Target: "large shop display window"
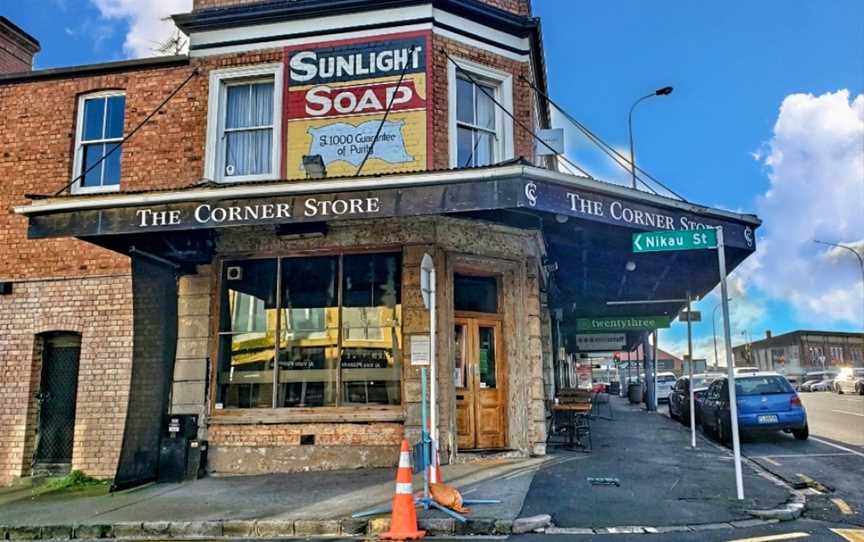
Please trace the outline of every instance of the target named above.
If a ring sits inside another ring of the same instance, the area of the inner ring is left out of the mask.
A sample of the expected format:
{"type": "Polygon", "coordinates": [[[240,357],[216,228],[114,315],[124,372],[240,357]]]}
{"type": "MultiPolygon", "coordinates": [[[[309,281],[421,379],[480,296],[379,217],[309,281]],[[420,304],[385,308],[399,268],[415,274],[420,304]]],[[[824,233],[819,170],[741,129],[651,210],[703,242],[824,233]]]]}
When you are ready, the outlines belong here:
{"type": "Polygon", "coordinates": [[[312,257],[226,261],[223,265],[222,278],[217,408],[277,408],[364,405],[398,405],[401,401],[401,256],[397,253],[316,256],[312,257]]]}

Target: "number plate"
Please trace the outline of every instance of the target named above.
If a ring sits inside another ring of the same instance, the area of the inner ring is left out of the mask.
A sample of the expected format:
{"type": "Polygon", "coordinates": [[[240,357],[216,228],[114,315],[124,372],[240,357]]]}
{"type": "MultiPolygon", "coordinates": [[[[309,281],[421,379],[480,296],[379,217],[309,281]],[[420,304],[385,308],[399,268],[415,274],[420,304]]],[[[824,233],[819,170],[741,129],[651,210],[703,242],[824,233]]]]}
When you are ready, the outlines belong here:
{"type": "Polygon", "coordinates": [[[758,424],[775,424],[779,421],[777,415],[759,415],[758,418],[758,424]]]}

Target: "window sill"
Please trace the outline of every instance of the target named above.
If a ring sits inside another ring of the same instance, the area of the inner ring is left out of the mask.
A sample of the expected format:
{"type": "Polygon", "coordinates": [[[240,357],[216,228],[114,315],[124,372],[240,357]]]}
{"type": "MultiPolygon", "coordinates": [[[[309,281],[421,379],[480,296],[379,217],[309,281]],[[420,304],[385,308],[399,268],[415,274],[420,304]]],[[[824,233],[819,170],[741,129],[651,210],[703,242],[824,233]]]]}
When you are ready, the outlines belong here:
{"type": "Polygon", "coordinates": [[[405,418],[403,406],[382,406],[364,407],[352,406],[347,407],[288,408],[270,409],[227,409],[213,411],[209,419],[209,425],[277,424],[286,423],[354,423],[377,422],[403,422],[405,418]]]}

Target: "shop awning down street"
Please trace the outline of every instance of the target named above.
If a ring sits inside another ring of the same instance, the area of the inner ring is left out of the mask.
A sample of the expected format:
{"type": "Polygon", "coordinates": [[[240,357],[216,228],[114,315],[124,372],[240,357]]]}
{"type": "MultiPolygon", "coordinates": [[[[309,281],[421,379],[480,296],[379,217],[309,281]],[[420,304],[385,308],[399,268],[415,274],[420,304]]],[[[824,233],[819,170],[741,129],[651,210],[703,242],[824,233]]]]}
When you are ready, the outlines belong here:
{"type": "MultiPolygon", "coordinates": [[[[730,272],[755,250],[755,230],[761,223],[756,216],[714,209],[615,185],[520,164],[464,170],[300,182],[233,185],[208,184],[188,189],[39,200],[15,210],[29,218],[29,238],[77,237],[125,254],[133,247],[182,266],[212,261],[215,232],[225,228],[248,226],[274,226],[278,235],[326,235],[327,223],[335,221],[437,215],[446,215],[541,230],[547,249],[545,262],[550,306],[561,311],[564,337],[573,337],[580,319],[606,317],[674,317],[683,307],[682,298],[703,296],[719,283],[715,251],[684,251],[633,255],[632,236],[635,232],[724,227],[727,267],[730,272]],[[615,306],[608,302],[654,299],[655,303],[615,306]]],[[[630,333],[628,342],[635,344],[639,333],[630,333]]]]}

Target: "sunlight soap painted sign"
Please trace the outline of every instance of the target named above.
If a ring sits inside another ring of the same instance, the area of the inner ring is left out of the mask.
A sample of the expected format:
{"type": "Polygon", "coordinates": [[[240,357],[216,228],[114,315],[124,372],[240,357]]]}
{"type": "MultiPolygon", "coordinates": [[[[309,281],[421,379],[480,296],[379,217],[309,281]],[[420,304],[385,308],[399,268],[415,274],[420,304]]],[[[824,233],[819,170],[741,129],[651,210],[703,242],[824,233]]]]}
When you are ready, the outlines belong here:
{"type": "Polygon", "coordinates": [[[302,156],[316,154],[322,156],[329,177],[352,176],[369,153],[363,172],[368,174],[423,170],[431,166],[429,104],[430,33],[417,32],[299,46],[286,49],[285,152],[285,177],[289,179],[305,179],[302,156]],[[382,122],[387,105],[393,103],[386,121],[382,122]],[[398,83],[404,71],[405,78],[398,83]]]}

